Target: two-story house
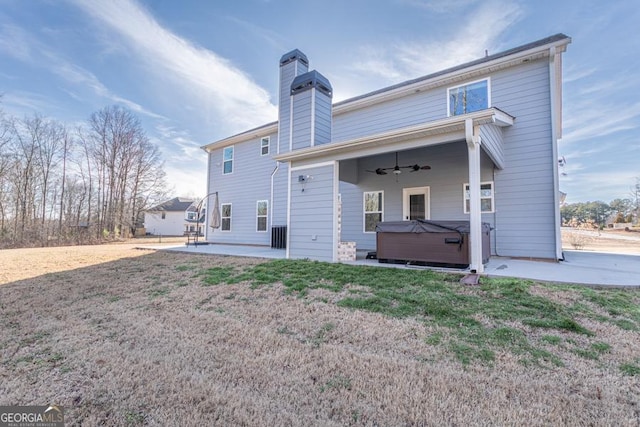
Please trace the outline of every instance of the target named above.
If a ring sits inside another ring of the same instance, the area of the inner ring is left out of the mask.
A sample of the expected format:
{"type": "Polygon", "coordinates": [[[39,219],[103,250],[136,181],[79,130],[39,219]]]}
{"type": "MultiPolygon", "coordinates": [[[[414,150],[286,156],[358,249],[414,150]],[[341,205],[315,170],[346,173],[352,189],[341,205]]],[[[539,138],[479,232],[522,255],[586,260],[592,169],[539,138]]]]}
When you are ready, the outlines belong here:
{"type": "Polygon", "coordinates": [[[572,39],[560,33],[525,45],[337,103],[332,102],[333,88],[320,72],[309,70],[309,59],[297,49],[280,59],[279,120],[203,146],[208,154],[208,192],[219,192],[221,227],[215,230],[208,229],[206,239],[215,243],[270,245],[277,231],[286,230],[286,257],[336,261],[339,241],[356,242],[358,248],[375,250],[377,222],[419,219],[470,221],[471,271],[482,272],[481,223],[491,223],[491,251],[492,255],[561,260],[557,141],[561,136],[562,54],[572,39]]]}

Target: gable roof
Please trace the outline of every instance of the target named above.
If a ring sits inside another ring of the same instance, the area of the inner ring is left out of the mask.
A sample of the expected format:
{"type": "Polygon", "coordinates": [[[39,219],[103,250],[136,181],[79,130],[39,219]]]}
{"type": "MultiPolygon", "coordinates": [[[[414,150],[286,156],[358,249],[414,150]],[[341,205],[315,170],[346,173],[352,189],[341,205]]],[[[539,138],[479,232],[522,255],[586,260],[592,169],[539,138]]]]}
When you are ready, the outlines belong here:
{"type": "Polygon", "coordinates": [[[147,210],[149,212],[155,211],[174,212],[183,212],[187,210],[194,202],[194,200],[185,198],[176,197],[172,199],[158,205],[147,210]]]}
{"type": "Polygon", "coordinates": [[[564,34],[559,33],[554,35],[498,53],[452,67],[430,74],[406,81],[345,100],[333,104],[334,107],[337,107],[387,92],[390,92],[394,90],[450,74],[469,68],[487,63],[519,53],[550,44],[566,40],[567,45],[571,39],[564,34]]]}
{"type": "MultiPolygon", "coordinates": [[[[561,33],[554,35],[466,63],[400,83],[332,104],[334,115],[391,98],[404,95],[407,91],[422,90],[428,88],[430,84],[434,86],[442,85],[447,78],[454,80],[462,80],[470,77],[471,73],[485,72],[494,67],[498,69],[529,61],[532,57],[537,58],[549,55],[549,49],[554,46],[559,52],[563,52],[571,41],[570,37],[561,33]]],[[[215,147],[220,147],[277,132],[279,123],[275,121],[205,145],[200,148],[208,152],[215,147]]]]}

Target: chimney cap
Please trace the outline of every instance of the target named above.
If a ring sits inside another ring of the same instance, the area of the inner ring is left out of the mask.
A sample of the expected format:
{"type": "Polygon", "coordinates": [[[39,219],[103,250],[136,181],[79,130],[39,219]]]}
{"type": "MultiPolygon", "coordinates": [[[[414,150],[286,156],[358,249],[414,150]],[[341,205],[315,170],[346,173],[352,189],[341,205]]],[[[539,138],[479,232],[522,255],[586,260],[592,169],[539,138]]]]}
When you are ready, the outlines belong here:
{"type": "Polygon", "coordinates": [[[308,66],[308,59],[304,53],[297,49],[295,49],[282,56],[280,62],[280,67],[285,65],[296,60],[299,60],[303,63],[308,66]]]}
{"type": "Polygon", "coordinates": [[[324,93],[331,98],[332,94],[332,87],[328,79],[317,71],[314,70],[297,76],[291,84],[291,96],[310,89],[315,88],[324,93]]]}

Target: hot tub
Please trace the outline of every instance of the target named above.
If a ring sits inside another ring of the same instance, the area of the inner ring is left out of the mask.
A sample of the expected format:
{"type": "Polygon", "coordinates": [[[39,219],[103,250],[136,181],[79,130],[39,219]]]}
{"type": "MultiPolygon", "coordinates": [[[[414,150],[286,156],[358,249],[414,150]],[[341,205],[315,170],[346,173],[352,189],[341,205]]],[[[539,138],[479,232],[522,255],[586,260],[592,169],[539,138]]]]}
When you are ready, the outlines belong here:
{"type": "MultiPolygon", "coordinates": [[[[467,268],[470,263],[470,228],[469,221],[448,221],[414,220],[412,221],[389,221],[379,223],[376,228],[376,255],[380,263],[407,263],[420,265],[441,266],[461,268],[467,268]]],[[[488,263],[490,255],[490,234],[491,228],[489,223],[482,223],[482,263],[488,263]]]]}

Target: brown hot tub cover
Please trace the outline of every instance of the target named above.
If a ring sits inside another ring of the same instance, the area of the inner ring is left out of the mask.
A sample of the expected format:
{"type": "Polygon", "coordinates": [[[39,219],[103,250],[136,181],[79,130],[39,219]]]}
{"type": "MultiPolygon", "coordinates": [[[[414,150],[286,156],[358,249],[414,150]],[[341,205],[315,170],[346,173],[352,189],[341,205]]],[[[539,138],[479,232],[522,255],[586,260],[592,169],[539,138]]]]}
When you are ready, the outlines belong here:
{"type": "MultiPolygon", "coordinates": [[[[377,236],[377,242],[376,255],[380,262],[412,263],[416,264],[467,267],[470,262],[469,245],[470,221],[460,221],[444,220],[440,221],[424,220],[414,220],[412,221],[391,221],[379,223],[376,228],[377,236]]],[[[488,262],[490,254],[490,242],[489,238],[491,227],[489,223],[482,223],[482,232],[483,263],[488,262]]]]}

